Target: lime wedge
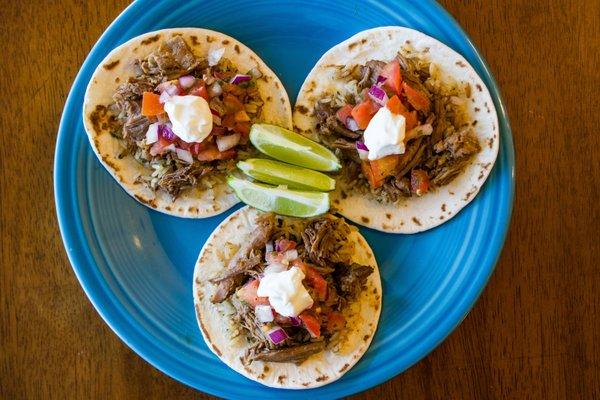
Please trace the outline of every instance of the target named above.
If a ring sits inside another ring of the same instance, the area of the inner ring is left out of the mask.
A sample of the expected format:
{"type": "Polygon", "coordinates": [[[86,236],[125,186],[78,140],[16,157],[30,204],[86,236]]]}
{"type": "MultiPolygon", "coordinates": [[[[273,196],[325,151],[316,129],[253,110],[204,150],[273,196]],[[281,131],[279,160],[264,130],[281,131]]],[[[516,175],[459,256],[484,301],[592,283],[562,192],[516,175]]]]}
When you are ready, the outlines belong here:
{"type": "Polygon", "coordinates": [[[329,191],[335,189],[335,180],[322,173],[305,168],[267,159],[246,159],[248,160],[238,162],[237,167],[247,175],[257,180],[274,185],[284,185],[291,189],[329,191]]]}
{"type": "Polygon", "coordinates": [[[281,187],[277,187],[255,183],[232,176],[228,176],[228,183],[234,190],[239,198],[245,203],[263,211],[271,211],[283,215],[298,217],[310,217],[322,214],[329,210],[329,193],[298,191],[285,189],[281,187]]]}
{"type": "Polygon", "coordinates": [[[319,144],[301,135],[286,129],[277,126],[266,124],[254,124],[251,129],[250,135],[250,139],[253,145],[260,151],[269,156],[282,161],[299,166],[321,171],[337,171],[341,166],[339,161],[331,151],[319,144]]]}

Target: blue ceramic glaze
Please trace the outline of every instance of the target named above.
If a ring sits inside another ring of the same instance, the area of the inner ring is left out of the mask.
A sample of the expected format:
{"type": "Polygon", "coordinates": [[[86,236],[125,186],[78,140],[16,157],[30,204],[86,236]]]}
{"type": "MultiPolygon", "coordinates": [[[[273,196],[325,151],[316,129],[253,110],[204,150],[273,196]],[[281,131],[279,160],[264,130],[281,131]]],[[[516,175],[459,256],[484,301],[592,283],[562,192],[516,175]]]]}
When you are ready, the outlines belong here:
{"type": "Polygon", "coordinates": [[[213,395],[232,398],[337,398],[355,393],[382,383],[403,371],[432,351],[465,317],[490,277],[501,250],[510,220],[514,189],[514,153],[510,127],[499,91],[485,63],[465,34],[449,14],[433,1],[313,1],[309,7],[303,1],[196,1],[138,0],[128,7],[104,33],[81,68],[67,100],[59,130],[55,159],[55,192],[57,212],[65,247],[79,281],[99,313],[123,341],[152,365],[181,382],[213,395]],[[95,68],[110,50],[134,36],[161,28],[194,26],[214,29],[236,37],[258,53],[280,77],[293,101],[305,77],[319,57],[332,46],[364,29],[388,25],[402,25],[420,30],[442,41],[466,57],[488,85],[498,111],[501,128],[500,152],[496,165],[478,197],[453,219],[438,228],[415,235],[392,235],[361,228],[376,254],[383,282],[383,308],[378,331],[369,350],[360,362],[340,380],[324,387],[307,391],[286,391],[266,388],[235,373],[222,363],[208,350],[196,325],[192,295],[192,274],[197,255],[205,240],[218,223],[238,207],[222,215],[204,220],[186,220],[164,215],[144,207],[128,196],[101,166],[88,143],[82,124],[82,102],[86,86],[95,68]]]}

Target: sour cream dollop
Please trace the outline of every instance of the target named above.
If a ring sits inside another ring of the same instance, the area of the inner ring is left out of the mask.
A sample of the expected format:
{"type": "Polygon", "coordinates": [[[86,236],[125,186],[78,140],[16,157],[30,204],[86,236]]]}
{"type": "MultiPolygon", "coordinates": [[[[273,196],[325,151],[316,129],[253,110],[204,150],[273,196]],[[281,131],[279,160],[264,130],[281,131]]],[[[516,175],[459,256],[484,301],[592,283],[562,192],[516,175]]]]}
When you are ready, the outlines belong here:
{"type": "Polygon", "coordinates": [[[260,281],[257,291],[257,295],[261,297],[268,297],[270,303],[274,310],[282,316],[291,317],[296,317],[303,311],[313,305],[313,301],[310,295],[302,283],[305,276],[303,272],[297,267],[292,267],[291,269],[280,272],[266,274],[260,281]]]}
{"type": "Polygon", "coordinates": [[[403,154],[405,151],[404,137],[405,139],[406,122],[404,116],[392,113],[387,107],[381,107],[372,118],[363,134],[365,146],[369,149],[368,160],[376,160],[394,154],[403,154]]]}
{"type": "Polygon", "coordinates": [[[200,96],[186,95],[184,96],[174,96],[165,102],[164,108],[167,113],[172,125],[173,132],[181,139],[189,143],[196,142],[200,142],[206,138],[212,130],[213,124],[213,117],[207,101],[200,96]]]}

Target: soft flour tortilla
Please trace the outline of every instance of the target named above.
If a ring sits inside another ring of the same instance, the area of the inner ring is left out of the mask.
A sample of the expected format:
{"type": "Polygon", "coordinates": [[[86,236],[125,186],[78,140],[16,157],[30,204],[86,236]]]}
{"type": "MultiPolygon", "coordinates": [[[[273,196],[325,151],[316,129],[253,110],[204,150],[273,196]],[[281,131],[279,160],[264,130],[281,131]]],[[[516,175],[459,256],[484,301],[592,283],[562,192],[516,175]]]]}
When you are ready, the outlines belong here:
{"type": "Polygon", "coordinates": [[[343,184],[338,184],[338,188],[333,195],[333,203],[342,215],[359,224],[385,232],[396,233],[414,233],[427,230],[439,225],[453,217],[475,197],[490,173],[497,156],[499,145],[498,117],[488,89],[472,67],[463,57],[442,43],[418,31],[401,27],[382,27],[364,31],[335,46],[322,56],[306,79],[298,95],[293,116],[295,127],[304,134],[315,135],[317,119],[312,116],[315,102],[343,88],[343,84],[335,75],[337,65],[363,64],[372,59],[388,61],[394,58],[403,44],[408,44],[438,66],[443,76],[460,83],[469,83],[471,87],[471,97],[466,109],[472,121],[477,121],[474,130],[482,150],[475,156],[471,165],[449,184],[421,197],[412,196],[396,204],[381,204],[371,195],[365,195],[344,189],[343,184]]]}
{"type": "Polygon", "coordinates": [[[204,218],[224,212],[240,201],[225,182],[225,177],[219,177],[219,183],[210,191],[204,191],[194,188],[183,191],[174,202],[168,194],[160,190],[155,192],[135,179],[140,175],[149,175],[152,170],[139,164],[131,155],[121,159],[117,156],[124,150],[119,140],[111,136],[102,124],[91,120],[90,115],[98,105],[108,106],[112,101],[112,96],[118,85],[134,74],[133,63],[135,59],[143,58],[159,47],[161,43],[176,35],[181,35],[196,55],[206,59],[209,49],[221,47],[225,49],[223,57],[232,61],[239,71],[244,72],[257,68],[263,75],[257,83],[264,104],[260,121],[291,128],[291,107],[286,91],[278,77],[254,52],[237,40],[218,32],[197,28],[178,28],[150,32],[132,39],[113,50],[96,69],[88,86],[85,96],[83,113],[84,125],[92,147],[103,165],[129,194],[142,203],[164,213],[182,217],[195,218],[204,218]]]}
{"type": "Polygon", "coordinates": [[[329,346],[324,352],[312,356],[301,364],[254,361],[250,366],[243,365],[240,359],[250,345],[238,324],[234,323],[231,316],[235,311],[227,301],[220,304],[213,304],[209,301],[216,287],[207,280],[220,274],[234,255],[235,251],[228,252],[226,243],[230,243],[236,247],[250,240],[256,227],[254,222],[255,218],[260,212],[253,208],[245,207],[234,213],[219,225],[209,238],[200,253],[194,272],[193,294],[197,318],[202,334],[207,345],[223,362],[239,373],[266,386],[291,389],[301,389],[318,387],[335,381],[351,368],[367,350],[377,327],[381,308],[381,281],[375,258],[365,239],[354,229],[347,239],[354,242],[356,247],[355,262],[374,267],[374,271],[369,277],[365,289],[344,314],[348,320],[345,340],[340,341],[335,353],[329,346]]]}

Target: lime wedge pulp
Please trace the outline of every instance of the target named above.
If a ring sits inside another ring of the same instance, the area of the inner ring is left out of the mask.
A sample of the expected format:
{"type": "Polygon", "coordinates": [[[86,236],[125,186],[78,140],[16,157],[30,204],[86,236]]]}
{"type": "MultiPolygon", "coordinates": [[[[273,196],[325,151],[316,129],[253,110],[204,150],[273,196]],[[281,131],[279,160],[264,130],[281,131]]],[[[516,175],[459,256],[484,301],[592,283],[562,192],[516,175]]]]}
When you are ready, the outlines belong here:
{"type": "Polygon", "coordinates": [[[271,157],[281,161],[315,170],[324,171],[337,171],[341,166],[338,159],[331,151],[319,144],[301,135],[289,130],[274,125],[264,124],[254,124],[251,129],[250,135],[250,139],[253,145],[261,152],[271,157]]]}
{"type": "Polygon", "coordinates": [[[228,183],[234,190],[236,194],[243,202],[260,210],[265,211],[271,211],[283,215],[298,217],[310,217],[322,214],[329,210],[329,193],[299,191],[291,190],[273,186],[255,183],[232,176],[228,176],[228,183]]]}
{"type": "Polygon", "coordinates": [[[264,159],[246,159],[248,160],[238,162],[237,167],[247,175],[259,181],[275,185],[284,185],[291,189],[329,191],[335,189],[335,180],[320,172],[276,161],[264,159]]]}

